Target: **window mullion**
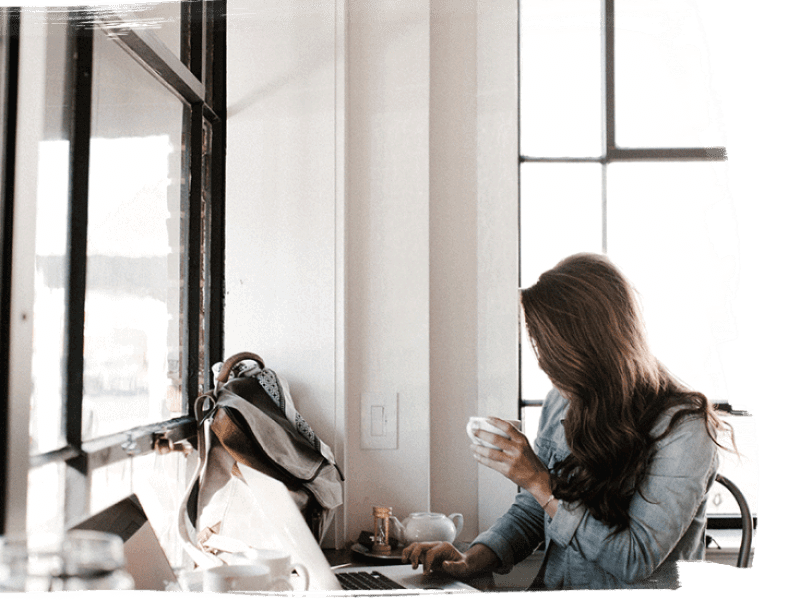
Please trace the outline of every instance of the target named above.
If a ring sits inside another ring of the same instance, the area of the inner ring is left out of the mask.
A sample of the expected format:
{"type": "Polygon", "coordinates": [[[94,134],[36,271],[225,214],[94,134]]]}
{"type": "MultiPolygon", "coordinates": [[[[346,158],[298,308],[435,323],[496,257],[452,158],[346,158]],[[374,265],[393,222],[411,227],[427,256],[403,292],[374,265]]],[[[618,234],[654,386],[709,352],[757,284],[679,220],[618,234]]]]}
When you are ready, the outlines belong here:
{"type": "Polygon", "coordinates": [[[601,210],[601,246],[603,254],[607,254],[608,248],[608,163],[604,161],[601,165],[601,201],[602,205],[601,210]]]}
{"type": "Polygon", "coordinates": [[[11,529],[6,522],[15,511],[10,508],[11,480],[14,469],[11,464],[12,455],[10,442],[13,438],[12,400],[10,375],[12,364],[11,344],[12,326],[12,241],[14,230],[14,190],[19,72],[20,24],[19,9],[0,8],[0,27],[3,31],[0,37],[0,58],[3,62],[0,71],[3,81],[0,81],[0,135],[5,151],[0,156],[3,162],[0,166],[0,247],[0,369],[0,441],[0,536],[5,534],[11,529]]]}
{"type": "Polygon", "coordinates": [[[725,147],[689,148],[684,146],[679,148],[610,148],[609,161],[660,161],[700,160],[723,161],[728,159],[725,147]]]}
{"type": "Polygon", "coordinates": [[[81,446],[81,403],[83,391],[83,338],[86,285],[86,262],[88,218],[89,160],[91,129],[91,112],[93,35],[91,30],[72,25],[70,29],[70,43],[74,60],[72,85],[74,92],[70,128],[70,170],[68,264],[65,330],[65,354],[66,360],[64,378],[65,384],[64,431],[68,445],[81,446]]]}
{"type": "MultiPolygon", "coordinates": [[[[63,428],[68,447],[80,449],[82,442],[82,427],[84,324],[86,289],[86,278],[89,178],[89,159],[91,135],[92,74],[93,66],[93,28],[80,25],[77,16],[71,15],[69,30],[69,45],[73,62],[71,87],[73,91],[70,131],[70,167],[68,256],[65,331],[64,399],[63,428]]],[[[65,493],[65,521],[82,514],[88,509],[89,495],[85,456],[80,455],[67,461],[67,475],[65,493]]]]}
{"type": "Polygon", "coordinates": [[[605,119],[603,123],[603,149],[604,155],[601,166],[603,173],[601,196],[603,205],[602,209],[601,236],[603,253],[608,252],[608,161],[616,150],[616,126],[614,122],[616,107],[614,68],[614,0],[604,0],[600,16],[602,20],[603,32],[602,36],[603,48],[601,53],[603,64],[601,85],[604,93],[603,101],[605,110],[605,119]]]}
{"type": "Polygon", "coordinates": [[[184,352],[183,375],[183,408],[186,413],[198,392],[198,381],[200,309],[200,284],[202,225],[201,209],[203,177],[203,105],[198,102],[185,110],[189,126],[185,128],[189,137],[186,144],[188,152],[186,170],[187,174],[184,180],[184,213],[186,220],[184,231],[186,252],[183,258],[183,272],[184,323],[182,334],[184,352]]]}
{"type": "Polygon", "coordinates": [[[193,416],[182,416],[163,423],[137,427],[128,431],[112,434],[86,442],[84,448],[89,472],[117,462],[148,453],[156,449],[156,440],[168,440],[173,443],[184,442],[188,444],[196,443],[196,437],[197,426],[193,416]]]}
{"type": "Polygon", "coordinates": [[[100,15],[100,25],[112,38],[153,72],[162,80],[180,97],[189,103],[201,102],[205,100],[205,89],[199,77],[184,65],[179,58],[174,55],[157,36],[150,32],[138,30],[125,23],[124,18],[109,11],[100,15]]]}
{"type": "Polygon", "coordinates": [[[615,48],[614,25],[614,0],[605,0],[602,14],[604,27],[601,33],[604,47],[603,60],[603,79],[605,116],[604,125],[604,141],[605,155],[609,156],[616,147],[615,138],[615,71],[614,52],[615,48]]]}
{"type": "Polygon", "coordinates": [[[187,3],[188,7],[187,11],[189,20],[189,42],[188,47],[189,51],[187,64],[190,72],[201,82],[203,79],[203,32],[204,27],[203,20],[203,1],[187,3]]]}

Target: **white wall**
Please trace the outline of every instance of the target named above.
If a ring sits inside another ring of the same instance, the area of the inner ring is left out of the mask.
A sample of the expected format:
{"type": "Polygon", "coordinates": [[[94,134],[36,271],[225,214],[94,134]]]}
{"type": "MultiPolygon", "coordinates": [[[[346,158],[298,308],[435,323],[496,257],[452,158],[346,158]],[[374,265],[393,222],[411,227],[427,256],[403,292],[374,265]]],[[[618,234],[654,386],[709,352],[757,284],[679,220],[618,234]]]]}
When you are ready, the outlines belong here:
{"type": "Polygon", "coordinates": [[[335,2],[236,0],[229,3],[228,34],[228,96],[226,318],[225,352],[254,351],[289,381],[292,395],[304,416],[324,440],[333,440],[335,433],[333,416],[335,376],[335,244],[336,226],[334,96],[335,74],[335,2]]]}
{"type": "Polygon", "coordinates": [[[338,522],[336,543],[357,538],[359,531],[372,528],[371,506],[388,503],[401,518],[415,509],[464,513],[466,540],[508,506],[514,486],[479,469],[470,456],[463,426],[471,413],[516,416],[516,283],[516,2],[477,0],[332,0],[313,2],[229,0],[228,246],[227,255],[226,353],[255,350],[288,379],[299,410],[334,448],[346,471],[346,516],[338,522]],[[360,395],[371,392],[399,394],[397,449],[364,450],[360,440],[360,395]]]}
{"type": "Polygon", "coordinates": [[[399,515],[428,508],[430,463],[429,288],[429,40],[430,18],[428,1],[356,0],[349,2],[347,38],[346,195],[347,278],[346,282],[347,406],[346,439],[348,486],[348,530],[352,539],[363,529],[372,529],[372,505],[389,505],[399,515]],[[366,392],[398,394],[398,441],[396,450],[361,450],[360,427],[361,394],[366,392]]]}

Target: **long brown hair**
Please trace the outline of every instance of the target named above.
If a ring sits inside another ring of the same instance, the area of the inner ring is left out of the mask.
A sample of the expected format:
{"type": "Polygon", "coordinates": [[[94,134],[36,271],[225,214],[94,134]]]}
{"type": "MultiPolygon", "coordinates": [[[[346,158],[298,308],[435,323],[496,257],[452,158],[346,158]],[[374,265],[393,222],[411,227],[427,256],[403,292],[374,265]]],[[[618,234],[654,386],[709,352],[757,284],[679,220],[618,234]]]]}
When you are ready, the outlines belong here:
{"type": "Polygon", "coordinates": [[[708,434],[717,445],[717,431],[728,427],[718,417],[713,407],[702,393],[685,389],[650,352],[634,288],[605,255],[584,253],[571,256],[540,276],[538,282],[520,293],[527,327],[540,367],[570,404],[563,423],[571,454],[555,465],[550,474],[552,492],[558,499],[583,503],[591,514],[617,531],[627,528],[630,520],[628,511],[631,500],[643,481],[653,445],[673,430],[682,418],[693,417],[704,418],[708,434]],[[650,432],[658,417],[672,406],[679,406],[665,431],[656,438],[650,432]]]}

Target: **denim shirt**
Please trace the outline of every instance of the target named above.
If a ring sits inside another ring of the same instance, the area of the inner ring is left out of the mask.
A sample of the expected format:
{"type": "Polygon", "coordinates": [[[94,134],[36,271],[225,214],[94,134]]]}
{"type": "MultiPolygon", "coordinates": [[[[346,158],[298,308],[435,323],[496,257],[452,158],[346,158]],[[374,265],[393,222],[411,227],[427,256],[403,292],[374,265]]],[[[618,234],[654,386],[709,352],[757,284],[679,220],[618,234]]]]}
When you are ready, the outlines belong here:
{"type": "MultiPolygon", "coordinates": [[[[551,518],[528,491],[523,491],[517,495],[512,506],[491,528],[477,537],[471,545],[482,544],[491,548],[501,561],[498,572],[508,572],[512,566],[527,557],[543,542],[548,554],[543,585],[549,589],[632,588],[674,588],[678,586],[677,560],[703,560],[705,552],[706,501],[718,468],[717,447],[708,434],[703,419],[692,417],[682,420],[669,435],[656,443],[650,465],[641,487],[630,503],[630,527],[618,533],[611,533],[611,528],[591,516],[582,504],[559,501],[555,516],[551,518]]],[[[550,469],[570,453],[562,424],[569,402],[553,389],[544,402],[534,450],[543,463],[550,469]]],[[[664,431],[676,407],[660,416],[652,432],[655,436],[664,431]]]]}

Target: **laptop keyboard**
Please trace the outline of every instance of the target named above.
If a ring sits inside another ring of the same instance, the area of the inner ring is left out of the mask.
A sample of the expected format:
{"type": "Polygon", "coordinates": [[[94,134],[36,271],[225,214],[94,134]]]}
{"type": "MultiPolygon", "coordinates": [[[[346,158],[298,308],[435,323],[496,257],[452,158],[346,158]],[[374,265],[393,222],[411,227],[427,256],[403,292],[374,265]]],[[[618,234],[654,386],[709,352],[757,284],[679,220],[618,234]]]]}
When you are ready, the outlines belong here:
{"type": "Polygon", "coordinates": [[[405,589],[405,587],[382,574],[377,572],[358,571],[360,572],[354,572],[336,573],[336,577],[344,590],[376,590],[405,589]]]}

